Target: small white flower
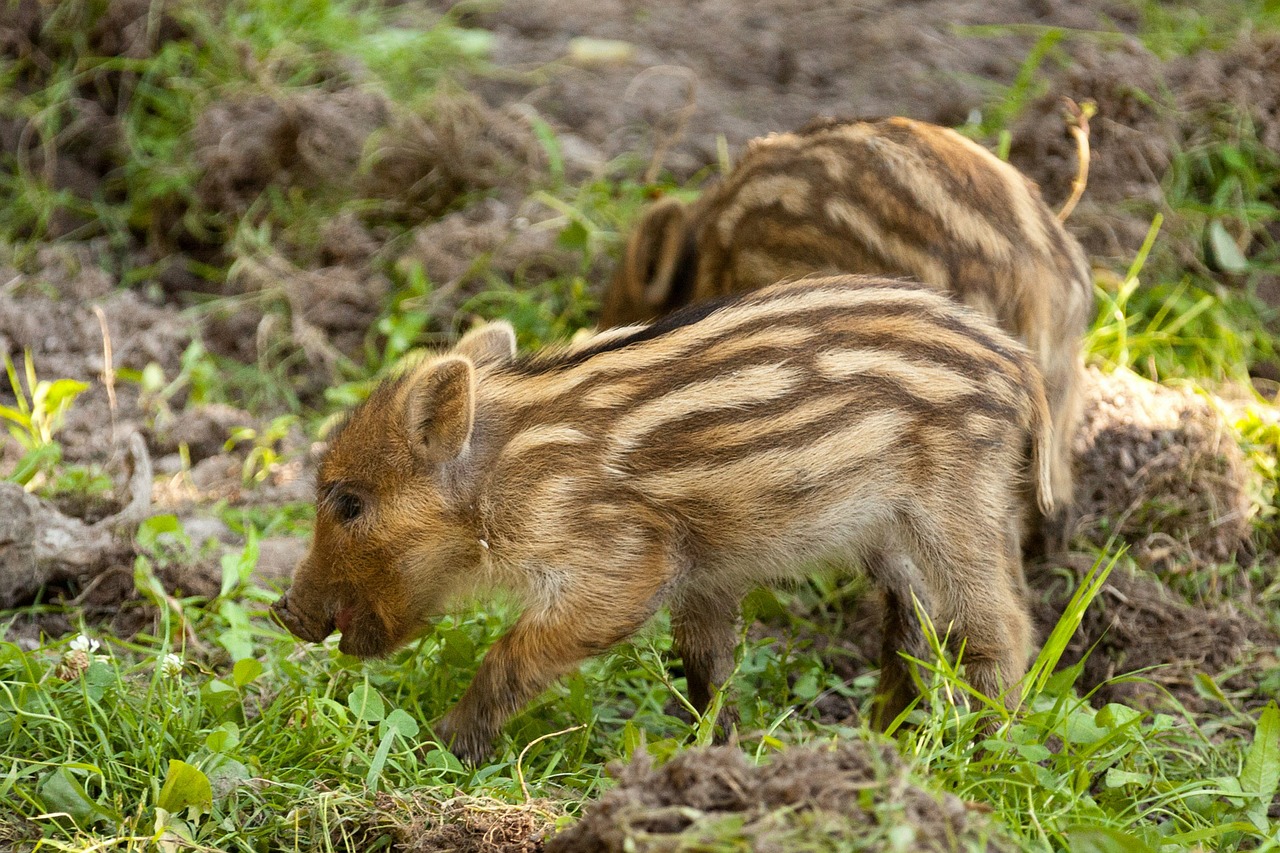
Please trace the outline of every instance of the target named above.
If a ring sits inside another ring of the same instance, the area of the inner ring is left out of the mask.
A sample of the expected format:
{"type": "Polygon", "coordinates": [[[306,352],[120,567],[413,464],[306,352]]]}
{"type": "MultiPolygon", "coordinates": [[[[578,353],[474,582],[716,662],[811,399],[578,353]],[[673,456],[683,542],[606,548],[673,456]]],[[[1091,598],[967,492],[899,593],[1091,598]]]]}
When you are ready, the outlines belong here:
{"type": "Polygon", "coordinates": [[[162,659],[160,665],[161,671],[163,675],[170,678],[174,678],[178,676],[182,673],[184,665],[183,659],[178,655],[171,653],[167,653],[162,659]]]}
{"type": "Polygon", "coordinates": [[[70,642],[70,648],[75,651],[83,652],[89,654],[96,652],[101,645],[98,641],[83,634],[80,634],[70,642]]]}

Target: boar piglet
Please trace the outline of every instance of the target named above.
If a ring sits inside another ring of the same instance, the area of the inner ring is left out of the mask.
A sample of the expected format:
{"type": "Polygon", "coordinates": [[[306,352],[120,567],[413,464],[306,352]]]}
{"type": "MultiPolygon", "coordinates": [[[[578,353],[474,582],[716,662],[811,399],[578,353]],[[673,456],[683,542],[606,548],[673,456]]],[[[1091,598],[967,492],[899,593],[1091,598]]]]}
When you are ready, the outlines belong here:
{"type": "Polygon", "coordinates": [[[517,359],[510,325],[493,323],[467,335],[453,348],[380,385],[336,433],[320,466],[315,539],[275,612],[297,636],[317,642],[338,627],[341,650],[360,656],[384,655],[408,640],[451,604],[487,588],[513,591],[524,604],[519,620],[488,652],[468,690],[434,730],[460,757],[480,761],[507,719],[568,670],[635,633],[664,602],[671,608],[675,647],[683,660],[690,700],[703,710],[732,670],[741,599],[755,584],[795,577],[820,562],[864,567],[886,592],[885,636],[876,720],[891,721],[915,695],[901,651],[929,654],[913,603],[962,643],[969,679],[982,692],[1015,703],[1030,647],[1020,552],[1019,501],[1028,485],[1049,506],[1048,467],[1052,440],[1042,382],[1026,350],[978,314],[919,284],[844,275],[784,284],[684,310],[652,325],[610,333],[572,348],[517,359]]]}
{"type": "Polygon", "coordinates": [[[1071,504],[1071,447],[1080,411],[1081,339],[1094,315],[1094,290],[1085,252],[1042,201],[1036,185],[983,147],[947,128],[903,118],[868,120],[818,120],[799,131],[752,139],[736,168],[689,206],[667,197],[651,207],[630,234],[622,260],[605,295],[601,323],[606,327],[649,319],[698,300],[766,286],[787,278],[826,271],[912,277],[980,310],[1032,350],[1044,378],[1056,440],[1051,470],[1055,502],[1064,510],[1071,504]]]}

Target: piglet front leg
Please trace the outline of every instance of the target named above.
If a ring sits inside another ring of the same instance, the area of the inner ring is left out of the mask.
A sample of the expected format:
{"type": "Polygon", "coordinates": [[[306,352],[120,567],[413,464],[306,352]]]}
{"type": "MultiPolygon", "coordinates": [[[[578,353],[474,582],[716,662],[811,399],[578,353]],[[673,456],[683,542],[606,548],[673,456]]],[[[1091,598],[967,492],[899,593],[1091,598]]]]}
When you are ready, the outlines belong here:
{"type": "Polygon", "coordinates": [[[608,594],[569,597],[551,612],[525,613],[511,630],[490,649],[462,698],[433,729],[439,740],[465,762],[478,765],[490,756],[493,743],[506,721],[561,676],[577,667],[584,659],[601,653],[635,633],[652,615],[658,605],[657,595],[669,574],[664,567],[657,571],[636,572],[628,583],[614,576],[600,585],[609,587],[608,594]]]}
{"type": "Polygon", "coordinates": [[[507,720],[560,676],[586,657],[565,646],[554,625],[535,623],[527,618],[523,618],[491,648],[461,699],[433,728],[440,742],[466,763],[477,766],[490,756],[494,740],[507,720]]]}

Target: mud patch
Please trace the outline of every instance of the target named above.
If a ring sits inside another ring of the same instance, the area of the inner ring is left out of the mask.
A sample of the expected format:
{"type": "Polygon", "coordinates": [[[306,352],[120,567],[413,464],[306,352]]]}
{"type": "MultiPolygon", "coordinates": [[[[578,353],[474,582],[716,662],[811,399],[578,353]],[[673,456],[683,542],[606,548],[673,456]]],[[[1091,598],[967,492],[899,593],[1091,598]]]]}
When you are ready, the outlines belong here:
{"type": "Polygon", "coordinates": [[[381,819],[391,823],[397,843],[394,849],[403,853],[434,853],[439,850],[457,853],[540,853],[544,849],[543,840],[563,811],[549,801],[535,801],[522,805],[513,805],[486,798],[464,797],[441,801],[422,796],[409,799],[379,794],[377,808],[381,819]]]}
{"type": "Polygon", "coordinates": [[[1077,536],[1095,546],[1102,547],[1113,534],[1129,544],[1138,564],[1158,574],[1182,574],[1212,565],[1253,559],[1248,478],[1252,476],[1226,420],[1208,399],[1188,390],[1158,385],[1122,369],[1109,375],[1090,367],[1084,387],[1084,416],[1076,442],[1077,536]]]}
{"type": "MultiPolygon", "coordinates": [[[[1089,608],[1063,656],[1062,665],[1073,665],[1088,656],[1076,686],[1082,695],[1094,690],[1091,701],[1097,708],[1110,701],[1141,707],[1169,709],[1168,696],[1194,714],[1221,708],[1196,683],[1198,674],[1210,675],[1223,691],[1253,705],[1269,699],[1261,693],[1257,672],[1276,666],[1274,651],[1280,638],[1262,622],[1227,603],[1212,608],[1189,604],[1177,598],[1157,579],[1116,567],[1089,608]],[[1134,679],[1113,678],[1146,669],[1134,679]]],[[[1092,566],[1091,559],[1079,554],[1062,565],[1033,568],[1028,577],[1034,592],[1032,611],[1041,638],[1053,629],[1079,583],[1092,566]]]]}
{"type": "Polygon", "coordinates": [[[1017,849],[996,837],[990,823],[953,795],[933,795],[908,781],[906,766],[893,746],[854,740],[831,746],[795,746],[775,755],[767,765],[753,766],[736,747],[715,747],[683,751],[659,769],[642,753],[631,764],[610,768],[620,783],[588,808],[579,822],[547,840],[547,853],[576,853],[580,851],[644,851],[716,848],[771,850],[826,849],[950,851],[958,849],[997,851],[1017,849]]]}

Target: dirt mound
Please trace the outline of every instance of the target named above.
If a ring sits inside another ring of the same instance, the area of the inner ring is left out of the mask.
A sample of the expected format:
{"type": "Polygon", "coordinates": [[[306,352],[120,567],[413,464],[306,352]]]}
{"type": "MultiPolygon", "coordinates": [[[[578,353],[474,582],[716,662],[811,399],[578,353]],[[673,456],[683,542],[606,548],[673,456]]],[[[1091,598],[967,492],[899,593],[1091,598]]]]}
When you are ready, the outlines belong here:
{"type": "MultiPolygon", "coordinates": [[[[1117,566],[1085,614],[1062,657],[1061,666],[1075,665],[1088,656],[1075,686],[1080,695],[1091,694],[1094,707],[1113,702],[1170,711],[1167,695],[1195,714],[1221,708],[1197,682],[1200,675],[1208,676],[1226,693],[1249,704],[1267,701],[1258,674],[1274,668],[1274,651],[1280,639],[1262,620],[1228,602],[1210,606],[1187,603],[1154,577],[1117,566]],[[1131,680],[1117,677],[1148,669],[1131,680]]],[[[882,608],[878,595],[862,595],[845,617],[845,628],[839,635],[819,634],[807,637],[835,673],[848,682],[879,666],[882,608]]],[[[1027,574],[1037,648],[1057,625],[1078,585],[1094,563],[1088,554],[1072,554],[1045,564],[1028,565],[1027,574]]],[[[814,712],[823,723],[858,724],[858,710],[844,697],[830,695],[815,703],[814,712]]],[[[766,627],[759,632],[767,635],[780,629],[766,627]]]]}
{"type": "Polygon", "coordinates": [[[491,109],[467,93],[439,94],[417,113],[398,108],[376,92],[351,88],[337,91],[293,91],[215,102],[202,113],[191,135],[202,174],[198,195],[209,209],[242,216],[268,186],[299,187],[322,192],[339,192],[383,200],[384,207],[377,215],[406,221],[441,215],[465,193],[512,185],[525,186],[542,170],[543,154],[527,123],[512,113],[491,109]],[[367,169],[361,170],[367,151],[367,169]]]}
{"type": "Polygon", "coordinates": [[[1106,375],[1090,367],[1085,385],[1084,417],[1076,442],[1077,535],[1097,546],[1103,545],[1113,534],[1128,542],[1139,565],[1161,574],[1178,573],[1252,557],[1249,481],[1251,474],[1227,422],[1209,400],[1186,389],[1160,386],[1125,370],[1106,375]]]}
{"type": "Polygon", "coordinates": [[[364,191],[371,197],[382,199],[387,203],[386,215],[405,221],[421,220],[441,215],[465,194],[503,187],[526,189],[545,168],[545,156],[527,121],[514,111],[492,109],[469,93],[439,94],[419,113],[400,112],[375,138],[364,191]]]}
{"type": "Polygon", "coordinates": [[[736,747],[715,747],[683,751],[659,769],[642,752],[628,765],[610,768],[620,783],[588,808],[579,822],[547,840],[548,853],[728,848],[762,850],[827,849],[949,851],[958,850],[1012,850],[1016,848],[994,838],[990,824],[952,795],[934,795],[908,782],[906,766],[892,745],[847,740],[834,746],[796,746],[776,754],[768,764],[754,767],[736,747]]]}
{"type": "MultiPolygon", "coordinates": [[[[1157,579],[1116,568],[1086,612],[1063,657],[1063,665],[1075,664],[1088,655],[1076,688],[1083,694],[1095,689],[1092,701],[1096,707],[1111,701],[1137,706],[1160,707],[1165,703],[1165,690],[1191,712],[1202,713],[1218,706],[1197,688],[1196,677],[1201,673],[1211,676],[1223,691],[1242,695],[1248,700],[1265,701],[1255,674],[1263,667],[1249,665],[1270,654],[1280,639],[1263,623],[1227,604],[1209,608],[1189,604],[1177,598],[1157,579]],[[1110,681],[1118,676],[1150,668],[1136,680],[1110,681]]],[[[1033,590],[1033,613],[1041,638],[1054,628],[1079,582],[1091,567],[1091,561],[1081,554],[1061,566],[1034,568],[1028,578],[1033,590]]]]}
{"type": "Polygon", "coordinates": [[[392,822],[397,843],[395,849],[404,853],[434,853],[439,850],[454,853],[541,853],[544,839],[561,810],[551,803],[538,800],[519,807],[487,798],[461,797],[441,802],[424,796],[405,799],[379,794],[377,808],[381,818],[392,822]]]}
{"type": "Polygon", "coordinates": [[[381,95],[357,89],[339,91],[297,91],[273,95],[264,94],[211,103],[201,114],[191,135],[196,161],[203,173],[197,190],[202,202],[212,210],[242,216],[268,186],[297,186],[314,189],[348,186],[356,174],[368,134],[390,121],[390,106],[381,95]]]}
{"type": "MultiPolygon", "coordinates": [[[[303,358],[289,370],[304,401],[313,397],[340,378],[336,368],[344,358],[362,358],[366,337],[392,287],[379,268],[386,235],[377,225],[390,219],[411,222],[438,217],[468,194],[496,189],[520,198],[544,168],[543,154],[527,122],[509,113],[490,109],[468,94],[441,94],[417,112],[396,107],[379,95],[354,88],[335,92],[307,91],[213,103],[206,109],[192,135],[203,174],[199,192],[204,205],[231,216],[244,216],[269,186],[302,188],[321,197],[376,199],[380,204],[363,207],[361,216],[348,212],[331,219],[314,246],[292,246],[286,234],[270,251],[236,250],[228,290],[251,298],[236,301],[228,311],[210,317],[206,334],[212,351],[248,362],[298,351],[303,358]]],[[[455,258],[475,247],[439,243],[457,234],[428,233],[424,255],[455,258]]],[[[490,248],[495,249],[510,235],[489,229],[490,248]]],[[[515,255],[523,265],[534,252],[517,250],[515,255]]]]}

